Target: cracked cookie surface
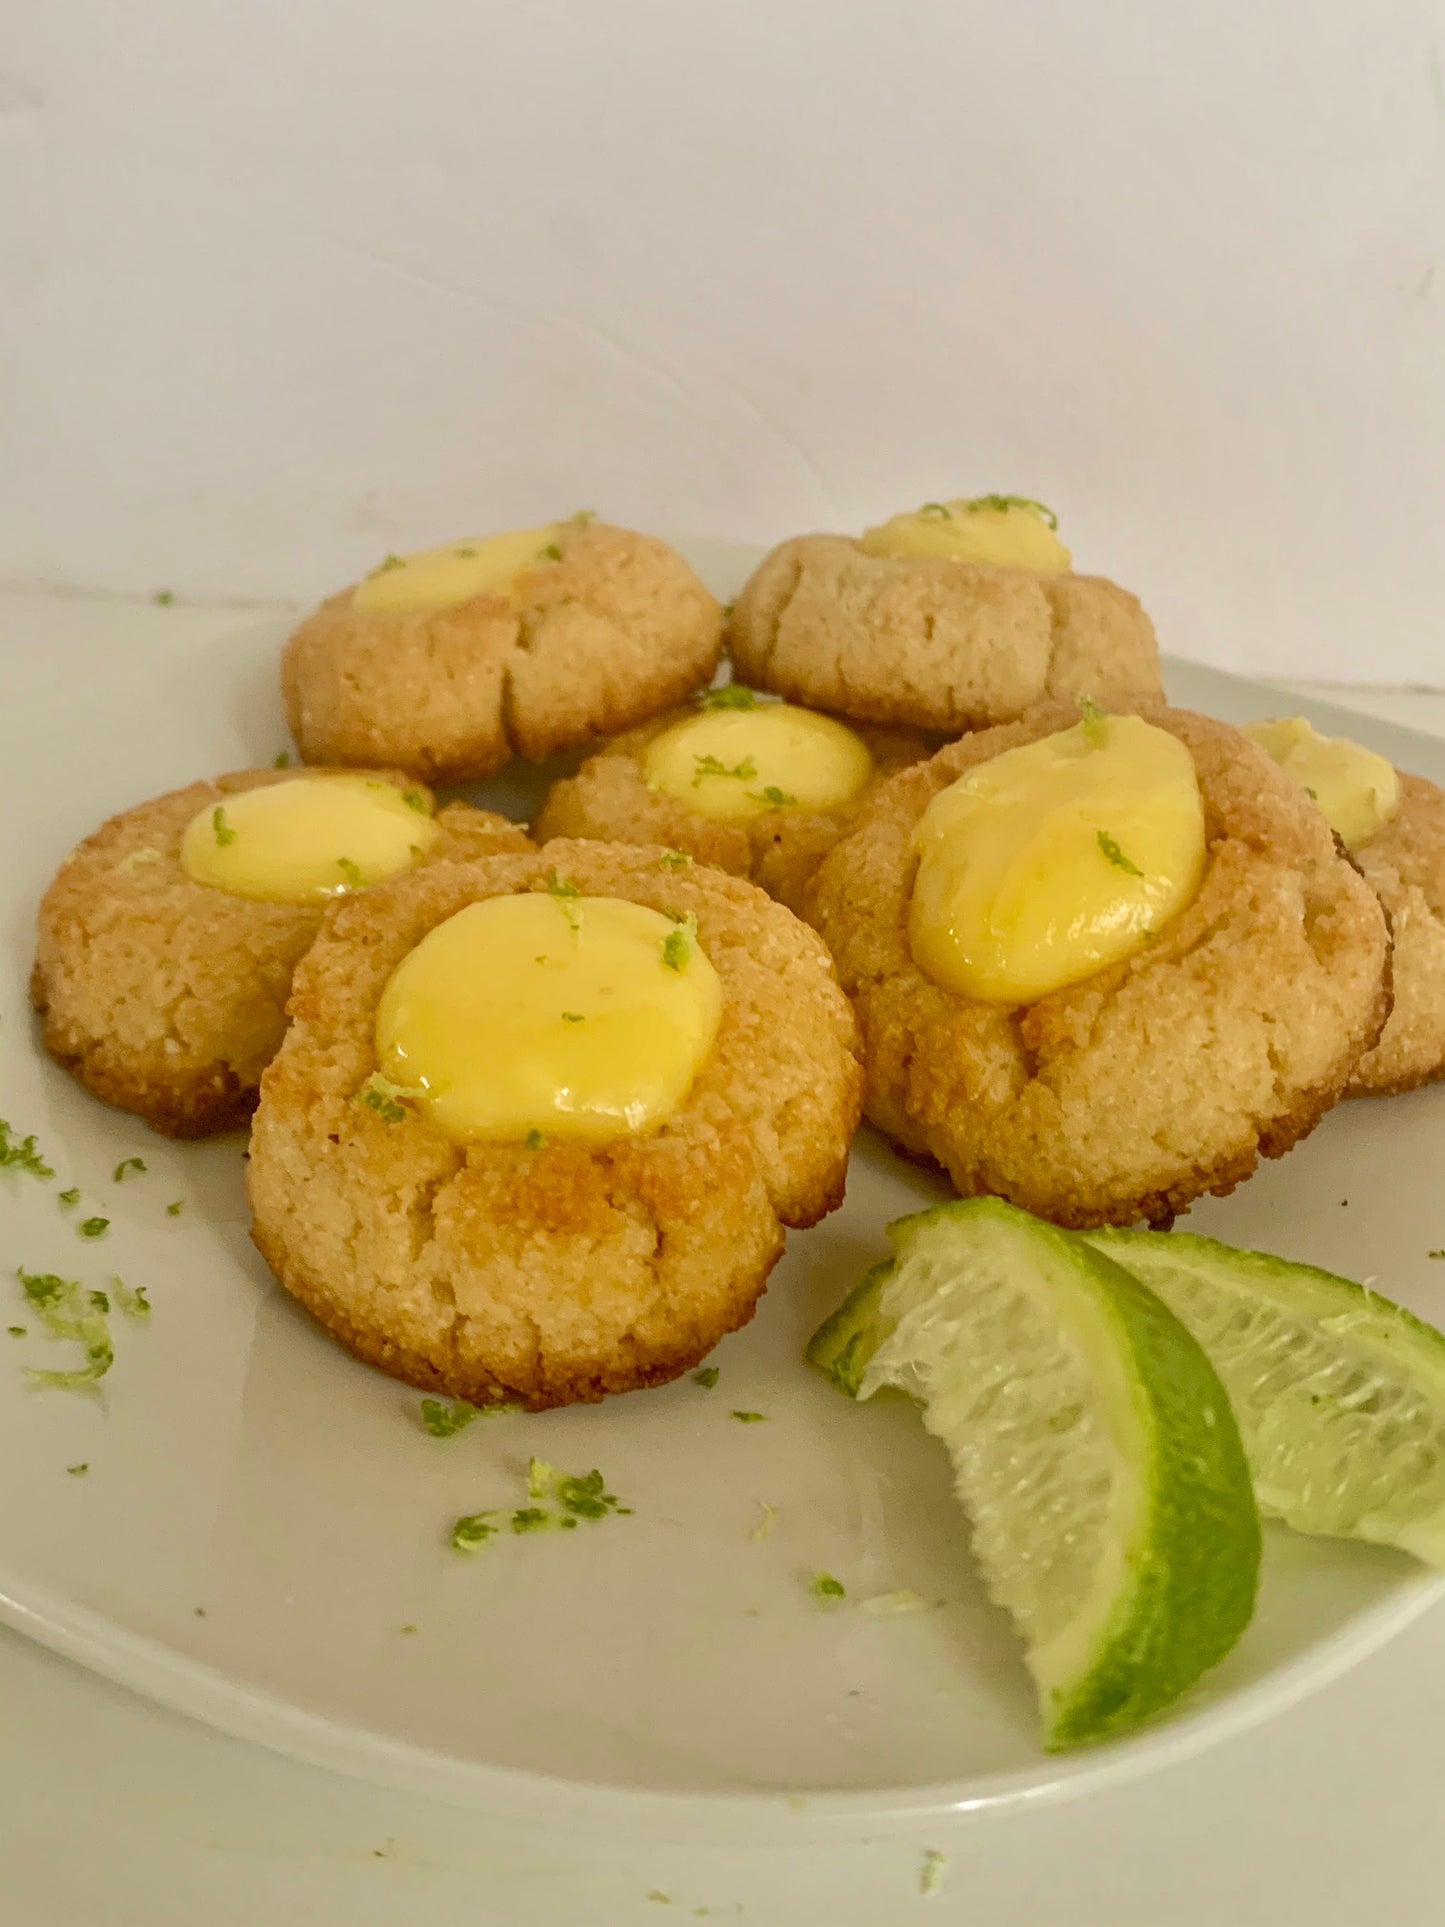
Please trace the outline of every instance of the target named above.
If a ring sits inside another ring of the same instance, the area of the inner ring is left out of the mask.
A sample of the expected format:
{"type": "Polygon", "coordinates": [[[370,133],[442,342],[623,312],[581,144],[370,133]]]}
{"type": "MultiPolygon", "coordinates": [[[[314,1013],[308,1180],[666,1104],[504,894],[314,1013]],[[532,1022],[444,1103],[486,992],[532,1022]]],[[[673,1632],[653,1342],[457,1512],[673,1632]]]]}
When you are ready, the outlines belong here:
{"type": "MultiPolygon", "coordinates": [[[[166,1135],[190,1139],[243,1124],[255,1104],[260,1075],[284,1035],[292,972],[321,926],[325,906],[259,901],[196,882],[181,865],[184,830],[199,811],[239,794],[311,772],[266,769],[235,772],[155,798],[109,819],[67,858],[41,901],[31,992],[49,1052],[101,1100],[140,1115],[166,1135]]],[[[504,817],[454,803],[437,814],[438,836],[420,863],[533,847],[526,836],[504,817]]],[[[418,787],[402,773],[381,771],[377,777],[405,790],[418,787]]]]}
{"type": "Polygon", "coordinates": [[[658,849],[556,840],[542,853],[416,870],[337,907],[296,976],[287,1041],[264,1077],[247,1175],[257,1245],[283,1285],[358,1357],[415,1385],[481,1403],[515,1399],[538,1409],[664,1382],[691,1367],[725,1334],[750,1319],[789,1226],[810,1225],[839,1203],[862,1090],[853,1017],[820,939],[751,884],[711,871],[666,869],[658,849]],[[716,1039],[684,1100],[656,1130],[603,1143],[452,1140],[414,1108],[389,1123],[357,1096],[377,1067],[374,1019],[390,974],[429,932],[473,902],[548,888],[548,871],[559,872],[582,892],[697,915],[698,941],[722,980],[723,1008],[716,1039]]]}
{"type": "Polygon", "coordinates": [[[633,725],[673,704],[711,677],[721,654],[722,609],[679,555],[658,539],[596,521],[559,530],[557,559],[542,559],[519,574],[511,597],[487,593],[437,610],[366,612],[353,607],[354,586],[328,599],[293,633],[282,655],[282,690],[292,731],[307,761],[366,767],[397,766],[446,784],[475,781],[502,768],[514,754],[536,761],[633,725]]]}
{"type": "Polygon", "coordinates": [[[1401,772],[1400,808],[1394,818],[1355,851],[1356,860],[1390,916],[1394,940],[1394,1007],[1378,1044],[1363,1057],[1350,1082],[1348,1095],[1401,1092],[1445,1077],[1445,792],[1428,780],[1401,772]]]}
{"type": "Polygon", "coordinates": [[[771,551],[744,586],[729,620],[727,641],[740,680],[854,720],[954,733],[1014,719],[1040,700],[1090,698],[1109,708],[1161,696],[1158,650],[1152,623],[1132,593],[1101,577],[986,567],[929,556],[887,557],[868,555],[852,537],[821,534],[793,538],[771,551]]]}
{"type": "Polygon", "coordinates": [[[996,1194],[1065,1226],[1166,1220],[1205,1192],[1225,1193],[1252,1173],[1260,1155],[1280,1156],[1316,1124],[1377,1040],[1390,1010],[1388,921],[1371,887],[1337,846],[1323,817],[1286,775],[1236,728],[1185,711],[1145,705],[1138,711],[1182,741],[1193,757],[1205,807],[1207,861],[1198,894],[1143,951],[1025,1006],[984,1002],[942,989],[919,970],[910,949],[907,918],[915,873],[912,833],[934,795],[981,761],[1073,725],[1078,709],[1050,704],[1018,722],[971,735],[889,781],[851,834],[822,863],[810,891],[811,915],[832,949],[863,1030],[867,1115],[908,1153],[942,1163],[963,1195],[996,1194]]]}

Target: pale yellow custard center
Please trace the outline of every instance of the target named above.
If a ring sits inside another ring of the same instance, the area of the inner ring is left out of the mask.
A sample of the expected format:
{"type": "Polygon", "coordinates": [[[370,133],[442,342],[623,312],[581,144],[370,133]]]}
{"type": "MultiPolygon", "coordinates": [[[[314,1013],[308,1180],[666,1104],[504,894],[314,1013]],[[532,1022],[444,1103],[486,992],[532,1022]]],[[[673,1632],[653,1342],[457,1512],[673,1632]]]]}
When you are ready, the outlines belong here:
{"type": "Polygon", "coordinates": [[[1400,803],[1399,773],[1387,759],[1351,740],[1320,735],[1305,718],[1291,717],[1249,724],[1244,731],[1315,799],[1334,831],[1351,851],[1360,848],[1396,816],[1400,803]]]}
{"type": "Polygon", "coordinates": [[[243,897],[285,903],[321,902],[364,887],[408,867],[427,851],[439,833],[428,800],[420,790],[402,790],[377,778],[343,775],[300,776],[231,795],[197,813],[184,832],[179,853],[182,866],[193,879],[243,897]]]}
{"type": "Polygon", "coordinates": [[[990,567],[1026,569],[1047,574],[1068,571],[1072,556],[1055,532],[1050,513],[1040,505],[1018,497],[983,497],[928,504],[916,511],[899,514],[862,534],[859,545],[870,555],[896,558],[933,557],[990,567]]]}
{"type": "Polygon", "coordinates": [[[699,813],[717,818],[743,818],[774,810],[827,810],[851,800],[871,778],[874,764],[868,747],[856,733],[832,718],[790,704],[758,702],[755,706],[706,709],[663,730],[647,747],[642,767],[647,786],[670,796],[699,813]]]}
{"type": "Polygon", "coordinates": [[[1000,755],[973,768],[933,799],[913,834],[920,859],[910,910],[909,937],[914,958],[922,972],[945,988],[986,1001],[1026,1004],[1138,951],[1195,896],[1202,876],[1206,850],[1203,806],[1192,757],[1178,738],[1137,718],[1095,716],[1075,727],[1000,755]]]}
{"type": "Polygon", "coordinates": [[[439,610],[485,594],[509,599],[519,576],[532,567],[561,559],[562,522],[486,536],[463,538],[456,542],[387,559],[357,586],[351,605],[362,613],[420,613],[439,610]]]}
{"type": "Polygon", "coordinates": [[[684,1099],[714,1040],[723,999],[717,973],[697,942],[694,926],[624,899],[532,893],[474,903],[431,931],[394,971],[381,998],[376,1025],[377,1058],[384,1076],[416,1098],[438,1126],[454,1139],[496,1138],[605,1140],[646,1130],[668,1117],[684,1099]]]}

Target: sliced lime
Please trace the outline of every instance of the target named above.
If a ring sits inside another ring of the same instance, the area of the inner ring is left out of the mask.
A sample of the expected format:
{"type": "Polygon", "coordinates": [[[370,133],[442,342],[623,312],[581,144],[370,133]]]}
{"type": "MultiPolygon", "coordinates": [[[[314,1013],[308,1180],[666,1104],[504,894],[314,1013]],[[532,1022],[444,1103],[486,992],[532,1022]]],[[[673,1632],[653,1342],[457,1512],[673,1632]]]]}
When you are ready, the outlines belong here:
{"type": "Polygon", "coordinates": [[[1092,1246],[1126,1267],[1162,1298],[1201,1343],[1229,1394],[1253,1473],[1259,1507],[1302,1531],[1398,1546],[1435,1566],[1445,1566],[1445,1336],[1406,1310],[1357,1283],[1323,1270],[1190,1234],[1108,1230],[1083,1234],[1092,1246]]]}
{"type": "Polygon", "coordinates": [[[809,1357],[855,1398],[891,1385],[919,1400],[925,1425],[949,1448],[958,1496],[973,1525],[973,1548],[991,1596],[1013,1615],[1039,1695],[1046,1746],[1055,1750],[1119,1733],[1170,1704],[1231,1648],[1251,1617],[1258,1574],[1261,1536],[1245,1458],[1224,1391],[1204,1355],[1180,1322],[1127,1272],[1078,1240],[996,1199],[975,1199],[940,1205],[890,1226],[895,1258],[873,1269],[811,1342],[809,1357]]]}

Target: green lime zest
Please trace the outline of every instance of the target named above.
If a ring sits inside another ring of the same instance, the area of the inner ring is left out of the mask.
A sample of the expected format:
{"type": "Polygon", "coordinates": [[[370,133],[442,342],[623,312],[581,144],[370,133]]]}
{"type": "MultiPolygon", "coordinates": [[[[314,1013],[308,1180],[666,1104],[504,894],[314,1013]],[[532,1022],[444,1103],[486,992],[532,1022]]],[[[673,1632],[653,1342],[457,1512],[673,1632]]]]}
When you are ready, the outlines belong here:
{"type": "Polygon", "coordinates": [[[698,941],[698,921],[695,913],[689,912],[676,922],[676,927],[668,933],[662,944],[661,955],[664,966],[679,973],[686,969],[698,941]]]}
{"type": "Polygon", "coordinates": [[[693,699],[695,708],[707,712],[737,710],[752,710],[759,706],[759,697],[753,689],[735,682],[729,682],[724,684],[698,692],[693,699]]]}
{"type": "Polygon", "coordinates": [[[997,511],[1006,513],[1016,508],[1035,514],[1046,523],[1050,530],[1057,530],[1058,522],[1057,515],[1043,503],[1035,499],[1012,494],[987,494],[967,500],[963,505],[965,513],[973,514],[985,511],[997,511]]]}
{"type": "Polygon", "coordinates": [[[948,1864],[947,1855],[938,1849],[928,1849],[923,1852],[919,1873],[919,1893],[926,1898],[939,1891],[945,1879],[948,1864]]]}
{"type": "Polygon", "coordinates": [[[448,1535],[448,1541],[453,1550],[463,1553],[475,1552],[480,1546],[496,1536],[501,1528],[494,1522],[503,1516],[494,1510],[462,1516],[455,1520],[448,1535]]]}
{"type": "Polygon", "coordinates": [[[715,755],[706,754],[694,756],[695,772],[690,786],[696,788],[705,780],[712,777],[746,781],[756,777],[757,771],[754,759],[750,756],[745,757],[734,766],[727,766],[715,755]]]}
{"type": "Polygon", "coordinates": [[[511,1512],[509,1522],[511,1531],[518,1535],[557,1530],[575,1529],[578,1520],[570,1515],[553,1513],[542,1507],[522,1507],[511,1512]]]}
{"type": "Polygon", "coordinates": [[[1107,712],[1093,700],[1087,697],[1079,700],[1078,706],[1084,740],[1093,748],[1105,747],[1107,740],[1107,712]]]}
{"type": "Polygon", "coordinates": [[[377,1115],[386,1124],[392,1125],[402,1122],[411,1114],[407,1107],[410,1102],[425,1096],[423,1087],[406,1087],[393,1082],[378,1071],[370,1074],[359,1088],[354,1100],[377,1115]]]}
{"type": "Polygon", "coordinates": [[[445,1438],[453,1436],[465,1429],[480,1415],[477,1408],[462,1400],[446,1400],[425,1396],[420,1403],[420,1421],[427,1433],[436,1438],[445,1438]]]}
{"type": "Polygon", "coordinates": [[[1142,878],[1144,873],[1122,850],[1116,840],[1107,832],[1101,829],[1096,834],[1097,845],[1103,855],[1110,864],[1127,874],[1137,878],[1142,878]]]}
{"type": "Polygon", "coordinates": [[[583,895],[580,888],[572,879],[561,877],[554,866],[547,871],[546,888],[563,913],[571,930],[575,933],[581,930],[581,912],[576,901],[583,895]]]}
{"type": "Polygon", "coordinates": [[[8,1123],[0,1118],[0,1167],[20,1170],[44,1182],[54,1178],[54,1170],[39,1152],[37,1138],[33,1133],[19,1140],[8,1123]]]}
{"type": "Polygon", "coordinates": [[[146,1287],[142,1286],[132,1289],[117,1275],[113,1275],[110,1281],[113,1295],[123,1315],[135,1323],[148,1323],[152,1315],[152,1308],[147,1295],[146,1287]]]}
{"type": "Polygon", "coordinates": [[[77,1280],[68,1280],[53,1274],[28,1273],[22,1267],[16,1271],[27,1301],[52,1339],[80,1343],[84,1354],[84,1365],[67,1371],[26,1368],[26,1380],[35,1387],[98,1392],[98,1381],[110,1370],[114,1357],[107,1319],[110,1304],[104,1292],[86,1291],[77,1280]]]}
{"type": "Polygon", "coordinates": [[[534,1456],[528,1463],[528,1495],[535,1499],[555,1499],[567,1513],[579,1518],[599,1519],[611,1512],[627,1515],[632,1509],[621,1506],[615,1495],[606,1490],[603,1476],[597,1468],[585,1475],[569,1475],[550,1463],[534,1456]]]}

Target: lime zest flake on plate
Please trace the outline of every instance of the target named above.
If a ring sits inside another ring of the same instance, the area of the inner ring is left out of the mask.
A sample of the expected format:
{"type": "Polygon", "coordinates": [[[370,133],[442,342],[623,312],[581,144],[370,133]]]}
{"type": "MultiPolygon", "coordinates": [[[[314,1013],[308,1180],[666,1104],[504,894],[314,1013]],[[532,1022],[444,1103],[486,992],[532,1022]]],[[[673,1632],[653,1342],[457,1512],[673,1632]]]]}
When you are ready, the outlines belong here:
{"type": "Polygon", "coordinates": [[[21,1268],[16,1273],[27,1300],[51,1338],[81,1344],[86,1362],[81,1366],[66,1370],[25,1367],[25,1377],[33,1387],[72,1390],[98,1396],[98,1382],[110,1369],[115,1359],[108,1321],[109,1301],[105,1293],[85,1290],[79,1282],[50,1274],[30,1273],[21,1268]]]}
{"type": "Polygon", "coordinates": [[[37,1138],[33,1133],[20,1139],[8,1122],[0,1118],[0,1169],[18,1169],[45,1183],[55,1176],[54,1169],[39,1152],[37,1138]]]}
{"type": "Polygon", "coordinates": [[[437,1438],[451,1437],[462,1431],[480,1415],[477,1408],[462,1400],[448,1400],[425,1396],[421,1401],[419,1415],[421,1424],[428,1434],[437,1438]]]}

